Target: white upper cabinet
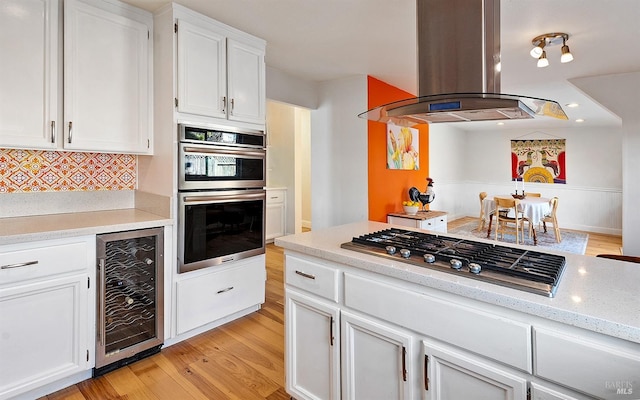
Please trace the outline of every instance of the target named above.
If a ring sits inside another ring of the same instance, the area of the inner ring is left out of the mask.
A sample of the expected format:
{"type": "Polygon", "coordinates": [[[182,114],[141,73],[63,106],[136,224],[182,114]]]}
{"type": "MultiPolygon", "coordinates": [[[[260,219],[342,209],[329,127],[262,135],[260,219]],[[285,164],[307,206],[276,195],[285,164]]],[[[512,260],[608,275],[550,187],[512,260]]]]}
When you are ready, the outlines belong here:
{"type": "Polygon", "coordinates": [[[153,16],[147,12],[115,0],[64,0],[64,17],[58,11],[61,3],[57,0],[3,0],[0,4],[0,52],[2,59],[0,66],[0,146],[13,148],[48,149],[148,154],[152,154],[152,38],[153,16]],[[63,20],[64,45],[58,33],[63,20]],[[64,54],[63,64],[58,62],[60,54],[64,54]]]}
{"type": "Polygon", "coordinates": [[[175,21],[177,37],[177,95],[176,104],[178,113],[193,115],[210,119],[203,121],[216,123],[225,120],[264,125],[266,112],[265,71],[265,50],[266,46],[264,41],[196,13],[177,8],[181,11],[175,21]]]}
{"type": "Polygon", "coordinates": [[[0,63],[0,146],[51,149],[56,147],[56,132],[58,84],[58,0],[3,0],[0,4],[0,52],[2,59],[0,63]]]}
{"type": "Polygon", "coordinates": [[[227,90],[226,81],[226,37],[209,29],[203,28],[180,19],[177,23],[179,27],[179,33],[177,37],[177,51],[178,57],[177,76],[178,98],[178,111],[181,112],[219,118],[226,118],[226,94],[227,90]]]}
{"type": "Polygon", "coordinates": [[[265,71],[265,50],[236,40],[229,39],[227,43],[228,68],[227,72],[229,105],[228,114],[230,120],[264,124],[266,112],[265,71]]]}
{"type": "Polygon", "coordinates": [[[153,21],[150,14],[120,3],[94,0],[65,0],[64,24],[64,122],[64,148],[73,150],[121,152],[126,153],[151,153],[152,123],[152,80],[151,67],[152,53],[151,34],[153,21]]]}

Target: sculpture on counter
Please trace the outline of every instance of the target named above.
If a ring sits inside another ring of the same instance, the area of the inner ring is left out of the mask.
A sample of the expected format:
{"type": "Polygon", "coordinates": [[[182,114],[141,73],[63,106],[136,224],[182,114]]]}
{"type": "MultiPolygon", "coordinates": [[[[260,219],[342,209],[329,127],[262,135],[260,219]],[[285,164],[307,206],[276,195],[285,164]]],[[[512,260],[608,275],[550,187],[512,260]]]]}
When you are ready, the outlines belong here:
{"type": "Polygon", "coordinates": [[[435,193],[433,189],[433,179],[427,177],[426,179],[428,183],[425,193],[421,193],[416,187],[411,187],[409,190],[409,196],[412,201],[420,201],[422,204],[422,211],[426,212],[430,211],[425,209],[426,205],[432,202],[435,198],[435,193]]]}

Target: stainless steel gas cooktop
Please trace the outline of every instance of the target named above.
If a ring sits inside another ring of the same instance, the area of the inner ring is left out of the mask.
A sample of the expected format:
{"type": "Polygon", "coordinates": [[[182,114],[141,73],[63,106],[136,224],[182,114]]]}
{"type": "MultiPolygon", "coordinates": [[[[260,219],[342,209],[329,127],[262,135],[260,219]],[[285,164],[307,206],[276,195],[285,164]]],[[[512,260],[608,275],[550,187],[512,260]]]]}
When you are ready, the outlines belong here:
{"type": "Polygon", "coordinates": [[[342,243],[341,248],[392,259],[423,267],[442,271],[551,297],[554,296],[565,266],[566,260],[563,256],[469,240],[400,229],[392,228],[352,238],[352,242],[342,243]]]}

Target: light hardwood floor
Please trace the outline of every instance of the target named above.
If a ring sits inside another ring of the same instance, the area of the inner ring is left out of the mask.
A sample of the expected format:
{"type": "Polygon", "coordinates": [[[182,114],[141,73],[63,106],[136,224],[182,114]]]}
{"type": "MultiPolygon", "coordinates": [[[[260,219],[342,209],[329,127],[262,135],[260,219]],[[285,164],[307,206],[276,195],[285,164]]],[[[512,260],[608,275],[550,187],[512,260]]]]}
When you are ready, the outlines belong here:
{"type": "MultiPolygon", "coordinates": [[[[281,248],[269,243],[266,254],[267,273],[266,300],[261,310],[223,326],[163,349],[160,353],[97,378],[84,381],[45,397],[50,400],[68,399],[77,400],[93,400],[114,399],[185,400],[194,399],[281,400],[290,399],[284,389],[284,304],[283,253],[281,248]]],[[[620,254],[621,237],[590,233],[586,255],[594,256],[601,253],[620,254]]],[[[448,222],[450,229],[476,219],[469,217],[448,222]]]]}

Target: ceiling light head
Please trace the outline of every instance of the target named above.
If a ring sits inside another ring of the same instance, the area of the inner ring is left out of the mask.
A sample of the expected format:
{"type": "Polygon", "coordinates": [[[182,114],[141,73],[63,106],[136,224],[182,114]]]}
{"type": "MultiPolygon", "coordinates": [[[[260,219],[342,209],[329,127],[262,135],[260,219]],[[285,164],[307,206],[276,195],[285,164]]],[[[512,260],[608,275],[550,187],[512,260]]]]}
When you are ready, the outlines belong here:
{"type": "Polygon", "coordinates": [[[542,53],[538,60],[537,65],[538,69],[539,68],[547,67],[549,64],[548,60],[546,56],[546,51],[542,51],[542,53]]]}
{"type": "Polygon", "coordinates": [[[530,54],[532,57],[537,59],[542,55],[545,44],[546,44],[544,40],[536,45],[534,46],[530,52],[530,54]]]}
{"type": "Polygon", "coordinates": [[[563,45],[561,49],[561,54],[562,52],[561,59],[561,63],[567,63],[572,61],[573,60],[573,56],[570,51],[568,46],[567,45],[563,45]]]}

